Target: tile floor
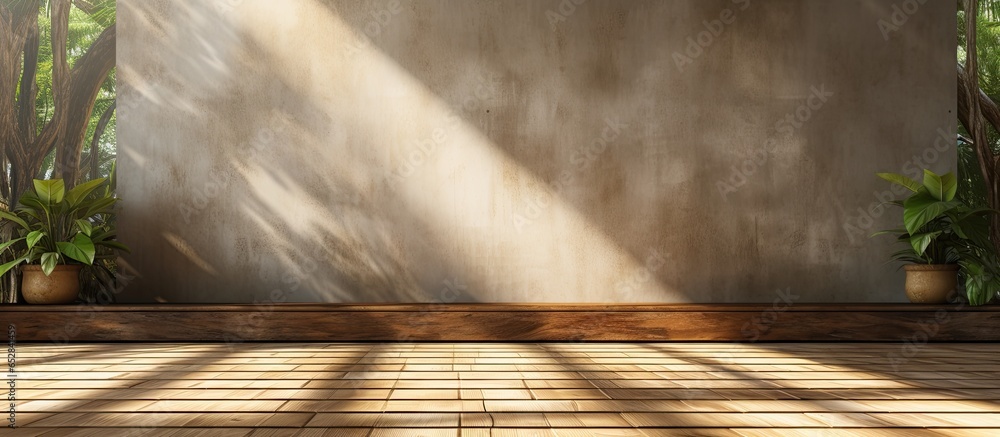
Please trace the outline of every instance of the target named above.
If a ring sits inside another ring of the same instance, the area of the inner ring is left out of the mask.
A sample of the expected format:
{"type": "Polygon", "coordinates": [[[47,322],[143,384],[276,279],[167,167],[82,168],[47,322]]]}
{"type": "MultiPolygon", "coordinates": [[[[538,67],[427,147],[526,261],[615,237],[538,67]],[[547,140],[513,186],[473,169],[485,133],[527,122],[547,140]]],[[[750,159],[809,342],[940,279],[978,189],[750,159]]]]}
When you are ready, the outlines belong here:
{"type": "Polygon", "coordinates": [[[781,435],[967,435],[1000,436],[1000,344],[783,344],[641,343],[498,344],[436,343],[398,344],[240,344],[22,344],[17,346],[16,430],[0,430],[0,436],[94,436],[137,435],[234,436],[659,436],[673,435],[738,436],[781,435]]]}

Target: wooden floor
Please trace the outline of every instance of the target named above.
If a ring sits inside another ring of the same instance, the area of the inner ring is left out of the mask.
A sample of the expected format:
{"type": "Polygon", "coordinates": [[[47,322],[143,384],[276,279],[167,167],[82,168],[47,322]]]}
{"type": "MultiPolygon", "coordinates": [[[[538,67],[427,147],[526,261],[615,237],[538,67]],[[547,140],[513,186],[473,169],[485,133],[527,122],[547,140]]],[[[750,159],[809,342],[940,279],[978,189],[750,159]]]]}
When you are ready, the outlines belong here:
{"type": "Polygon", "coordinates": [[[439,343],[400,344],[241,344],[18,344],[16,430],[0,430],[1,436],[124,435],[286,436],[452,436],[867,435],[1000,435],[1000,344],[808,344],[643,343],[495,344],[439,343]]]}

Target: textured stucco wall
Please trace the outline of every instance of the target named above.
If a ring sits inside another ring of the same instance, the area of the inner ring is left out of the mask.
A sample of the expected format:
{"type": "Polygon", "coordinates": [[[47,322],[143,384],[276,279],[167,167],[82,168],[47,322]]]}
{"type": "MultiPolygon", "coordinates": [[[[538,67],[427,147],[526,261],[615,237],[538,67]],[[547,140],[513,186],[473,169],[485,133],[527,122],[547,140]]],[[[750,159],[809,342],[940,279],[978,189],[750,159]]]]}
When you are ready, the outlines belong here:
{"type": "Polygon", "coordinates": [[[781,297],[800,302],[903,301],[901,274],[883,263],[891,248],[888,240],[867,240],[866,234],[892,224],[899,212],[871,208],[888,185],[874,178],[874,171],[913,171],[925,164],[941,172],[955,165],[955,2],[787,0],[510,1],[504,0],[340,1],[329,0],[120,0],[118,21],[120,190],[124,201],[120,237],[135,250],[127,259],[139,275],[119,297],[121,301],[216,302],[287,301],[358,302],[769,302],[781,297]]]}

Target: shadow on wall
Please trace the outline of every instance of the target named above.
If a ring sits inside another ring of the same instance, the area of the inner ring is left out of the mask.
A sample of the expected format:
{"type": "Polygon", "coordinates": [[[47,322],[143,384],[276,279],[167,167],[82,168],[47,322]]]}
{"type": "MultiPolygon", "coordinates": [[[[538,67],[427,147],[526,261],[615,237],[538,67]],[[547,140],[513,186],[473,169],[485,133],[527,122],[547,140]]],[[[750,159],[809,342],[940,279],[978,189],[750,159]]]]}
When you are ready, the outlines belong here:
{"type": "Polygon", "coordinates": [[[141,225],[142,234],[157,239],[155,261],[161,268],[145,262],[139,272],[144,287],[137,291],[156,290],[165,301],[243,301],[247,298],[226,289],[213,294],[208,288],[236,282],[258,289],[257,282],[280,285],[254,294],[255,301],[383,301],[389,299],[420,300],[420,291],[405,265],[398,246],[392,239],[393,222],[410,218],[388,215],[391,209],[371,204],[375,199],[360,197],[363,167],[352,165],[346,155],[337,169],[326,166],[330,153],[321,146],[330,139],[317,137],[310,132],[316,125],[337,130],[329,116],[272,70],[282,66],[241,30],[220,22],[207,4],[175,3],[171,21],[164,20],[154,2],[135,2],[122,10],[130,24],[141,23],[161,32],[167,42],[153,51],[171,70],[146,82],[144,74],[124,68],[121,76],[129,83],[129,111],[140,117],[152,113],[169,113],[168,125],[183,126],[177,145],[165,143],[135,151],[126,140],[123,159],[151,175],[140,180],[172,189],[154,189],[160,198],[129,198],[129,224],[141,225]],[[197,92],[181,95],[190,83],[197,92]],[[203,48],[192,53],[181,50],[194,46],[203,48]],[[150,203],[153,208],[138,208],[138,203],[150,203]],[[175,204],[177,208],[159,209],[163,204],[175,204]],[[341,219],[329,220],[333,211],[341,219]],[[277,261],[277,266],[259,265],[277,261]],[[205,144],[206,137],[217,141],[205,144]]]}
{"type": "MultiPolygon", "coordinates": [[[[482,192],[455,193],[449,181],[427,170],[424,177],[412,171],[388,172],[387,154],[373,153],[372,145],[397,145],[428,132],[432,142],[446,134],[475,147],[452,159],[489,168],[497,158],[488,143],[459,117],[448,113],[435,97],[390,64],[364,65],[341,83],[330,83],[330,95],[313,86],[317,79],[311,69],[284,69],[296,54],[281,52],[276,36],[249,32],[235,36],[243,45],[225,61],[238,73],[240,86],[231,93],[196,97],[196,105],[205,108],[200,127],[178,119],[193,136],[210,135],[221,147],[205,147],[199,156],[187,155],[184,168],[171,167],[163,182],[189,184],[196,175],[213,175],[202,190],[197,183],[184,190],[160,191],[167,196],[186,193],[171,202],[181,206],[179,215],[149,207],[150,216],[137,218],[136,222],[160,222],[160,233],[172,246],[162,254],[164,265],[181,268],[191,275],[183,280],[195,286],[179,291],[163,288],[180,300],[219,300],[207,288],[240,288],[232,282],[244,280],[251,289],[256,281],[281,284],[289,290],[273,290],[280,300],[301,289],[293,300],[372,301],[477,301],[480,297],[474,290],[503,290],[489,275],[496,271],[514,280],[519,273],[517,267],[482,265],[491,254],[475,254],[469,244],[497,245],[509,256],[521,254],[535,267],[531,274],[544,280],[553,279],[543,265],[548,255],[530,253],[536,241],[524,236],[497,236],[469,227],[467,218],[453,215],[491,206],[482,192]],[[231,266],[253,266],[255,253],[282,263],[277,272],[265,264],[248,279],[232,276],[231,266]],[[392,105],[394,96],[377,94],[386,85],[402,85],[398,91],[421,102],[386,110],[376,99],[392,105]],[[353,102],[330,105],[338,96],[353,102]],[[213,267],[212,260],[221,260],[228,268],[213,267]],[[385,116],[399,121],[387,127],[385,116]],[[212,200],[198,202],[189,193],[212,200]],[[225,119],[211,119],[215,114],[225,114],[225,119]],[[314,289],[323,294],[308,295],[314,289]]],[[[636,264],[599,235],[590,235],[570,210],[564,213],[577,234],[570,247],[586,244],[601,252],[612,252],[618,262],[610,266],[598,255],[599,267],[588,273],[611,277],[613,268],[636,264]]],[[[275,32],[281,34],[283,25],[300,26],[302,22],[268,14],[275,32]]],[[[526,287],[510,300],[532,300],[538,287],[526,287]]],[[[160,282],[145,274],[146,283],[170,284],[171,269],[163,269],[160,282]]],[[[185,159],[176,147],[167,146],[166,162],[185,159]]],[[[576,257],[593,257],[580,246],[576,257]]],[[[489,191],[488,181],[474,181],[489,191]]],[[[555,299],[578,300],[565,294],[555,299]]],[[[421,162],[403,162],[418,168],[421,162]]]]}
{"type": "MultiPolygon", "coordinates": [[[[891,116],[912,83],[893,68],[924,70],[928,59],[939,60],[929,83],[940,91],[953,75],[948,51],[924,37],[942,23],[920,16],[888,33],[892,41],[883,40],[882,19],[893,20],[895,9],[881,1],[857,4],[872,18],[867,21],[833,3],[820,1],[787,1],[775,8],[730,0],[710,2],[594,2],[568,9],[541,1],[533,7],[511,8],[497,2],[465,2],[446,8],[408,3],[396,9],[377,2],[366,8],[350,9],[330,0],[324,3],[359,34],[457,110],[507,156],[541,182],[543,195],[559,197],[637,260],[656,250],[683,255],[683,261],[668,263],[655,275],[695,300],[705,297],[730,301],[769,299],[776,288],[790,287],[825,300],[870,300],[872,288],[890,290],[899,278],[879,267],[887,252],[883,242],[845,233],[844,226],[858,206],[867,207],[877,186],[873,172],[903,167],[904,161],[933,142],[941,121],[952,124],[947,98],[935,102],[939,111],[920,114],[921,122],[891,116]],[[464,97],[480,92],[497,97],[469,112],[464,97]],[[516,43],[521,35],[534,34],[545,28],[536,51],[516,43]],[[606,137],[602,127],[623,126],[624,134],[606,137]],[[763,164],[744,165],[764,153],[763,164]],[[513,17],[510,22],[488,19],[496,16],[513,17]],[[880,118],[893,129],[869,122],[880,118]],[[872,57],[857,56],[863,47],[872,57]]],[[[539,201],[528,197],[513,209],[530,224],[539,201]]],[[[914,105],[928,105],[923,97],[908,96],[914,105]]],[[[949,168],[953,160],[945,159],[934,166],[949,168]]],[[[878,299],[899,299],[894,293],[878,299]]]]}
{"type": "MultiPolygon", "coordinates": [[[[499,2],[306,2],[290,4],[246,0],[235,6],[189,1],[126,1],[120,11],[124,39],[119,55],[123,90],[122,179],[136,182],[127,192],[122,239],[146,238],[133,255],[142,279],[125,299],[194,302],[285,301],[374,302],[397,301],[588,301],[603,302],[768,301],[776,288],[806,290],[803,301],[894,300],[897,276],[872,265],[886,253],[885,245],[847,245],[842,232],[845,208],[869,196],[875,182],[842,183],[902,163],[873,148],[830,147],[854,134],[841,132],[879,95],[857,85],[880,80],[886,59],[901,61],[894,46],[870,47],[873,54],[839,71],[857,48],[879,36],[877,27],[850,34],[821,51],[823,32],[808,31],[822,18],[844,12],[823,2],[791,3],[778,14],[747,2],[588,2],[551,23],[559,1],[516,7],[499,2]],[[782,137],[777,123],[825,85],[837,90],[837,100],[798,130],[782,137]],[[736,18],[698,52],[685,46],[704,29],[686,22],[722,22],[725,9],[736,18]],[[733,171],[772,137],[776,151],[750,175],[733,171]],[[740,175],[748,181],[730,193],[720,192],[719,184],[740,175]],[[802,45],[771,47],[803,33],[808,37],[802,45]],[[678,52],[692,62],[678,64],[678,52]]],[[[866,140],[893,144],[893,136],[862,126],[866,140]]]]}

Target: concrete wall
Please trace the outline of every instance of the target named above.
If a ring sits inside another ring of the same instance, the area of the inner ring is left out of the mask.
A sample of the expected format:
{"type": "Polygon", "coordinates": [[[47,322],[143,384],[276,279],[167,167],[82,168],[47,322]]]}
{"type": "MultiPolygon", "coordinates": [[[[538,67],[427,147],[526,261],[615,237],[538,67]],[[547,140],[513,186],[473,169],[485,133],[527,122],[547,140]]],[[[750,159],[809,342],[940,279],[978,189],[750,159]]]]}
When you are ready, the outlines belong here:
{"type": "Polygon", "coordinates": [[[891,241],[867,239],[872,231],[895,224],[901,212],[871,208],[888,184],[875,179],[875,171],[950,170],[955,163],[955,2],[787,0],[516,1],[496,0],[346,1],[324,0],[119,0],[118,77],[122,80],[118,128],[122,239],[135,249],[127,260],[138,276],[118,298],[123,301],[212,302],[290,301],[321,302],[767,302],[782,298],[800,302],[903,301],[902,275],[885,262],[891,241]]]}

